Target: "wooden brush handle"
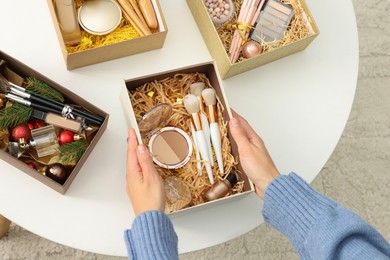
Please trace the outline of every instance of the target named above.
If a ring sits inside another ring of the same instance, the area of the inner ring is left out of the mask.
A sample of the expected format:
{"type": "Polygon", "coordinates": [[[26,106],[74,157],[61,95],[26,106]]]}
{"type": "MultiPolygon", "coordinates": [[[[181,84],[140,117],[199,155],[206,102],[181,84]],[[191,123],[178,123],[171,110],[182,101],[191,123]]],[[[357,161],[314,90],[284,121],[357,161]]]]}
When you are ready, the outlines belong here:
{"type": "Polygon", "coordinates": [[[123,14],[124,16],[127,20],[136,30],[139,34],[140,36],[144,36],[145,35],[142,31],[133,20],[123,9],[123,14]]]}
{"type": "Polygon", "coordinates": [[[131,18],[131,23],[137,24],[136,25],[144,35],[151,35],[151,32],[147,25],[143,23],[134,10],[131,4],[128,0],[117,0],[123,11],[131,18]]]}
{"type": "Polygon", "coordinates": [[[134,0],[129,0],[134,10],[140,19],[144,24],[148,24],[147,23],[144,18],[139,8],[138,9],[138,5],[136,1],[134,0]]]}
{"type": "Polygon", "coordinates": [[[150,0],[140,0],[139,2],[140,8],[144,17],[149,28],[153,29],[157,29],[158,25],[158,24],[154,8],[150,0]]]}

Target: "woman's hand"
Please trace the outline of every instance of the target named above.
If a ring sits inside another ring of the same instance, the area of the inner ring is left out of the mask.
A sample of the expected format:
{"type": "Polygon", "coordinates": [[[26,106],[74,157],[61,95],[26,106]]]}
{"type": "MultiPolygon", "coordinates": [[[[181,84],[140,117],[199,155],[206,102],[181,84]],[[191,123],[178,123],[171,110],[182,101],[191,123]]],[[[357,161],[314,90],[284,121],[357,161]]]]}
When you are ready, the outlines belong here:
{"type": "Polygon", "coordinates": [[[126,191],[132,203],[134,212],[136,216],[145,211],[155,210],[164,211],[165,207],[165,194],[163,180],[156,170],[149,152],[145,145],[138,145],[137,137],[134,129],[130,128],[128,131],[128,141],[127,164],[127,172],[126,176],[127,182],[126,191]]]}
{"type": "Polygon", "coordinates": [[[256,189],[256,192],[260,198],[264,199],[264,193],[271,181],[279,175],[279,173],[266,148],[262,140],[255,132],[246,120],[233,111],[234,118],[231,119],[229,123],[231,133],[238,146],[238,150],[240,163],[245,173],[254,184],[256,189]]]}

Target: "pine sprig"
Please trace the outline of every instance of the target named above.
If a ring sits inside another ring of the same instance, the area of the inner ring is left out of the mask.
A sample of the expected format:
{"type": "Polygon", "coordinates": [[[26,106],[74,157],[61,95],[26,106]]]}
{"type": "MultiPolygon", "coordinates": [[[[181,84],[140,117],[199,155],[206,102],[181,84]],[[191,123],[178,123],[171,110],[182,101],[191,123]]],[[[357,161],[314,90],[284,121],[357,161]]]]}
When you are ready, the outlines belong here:
{"type": "Polygon", "coordinates": [[[30,93],[43,96],[62,102],[64,102],[64,98],[62,94],[58,91],[52,87],[41,81],[37,80],[37,79],[32,77],[28,77],[27,80],[27,85],[26,90],[30,93]]]}
{"type": "Polygon", "coordinates": [[[25,106],[21,104],[13,104],[15,105],[0,110],[0,129],[12,128],[18,125],[23,124],[29,121],[32,112],[32,108],[25,106]]]}
{"type": "Polygon", "coordinates": [[[88,146],[88,142],[80,140],[82,141],[76,141],[69,143],[63,145],[58,148],[58,150],[60,153],[60,159],[59,161],[64,164],[69,164],[73,162],[77,162],[82,156],[86,150],[88,146]]]}

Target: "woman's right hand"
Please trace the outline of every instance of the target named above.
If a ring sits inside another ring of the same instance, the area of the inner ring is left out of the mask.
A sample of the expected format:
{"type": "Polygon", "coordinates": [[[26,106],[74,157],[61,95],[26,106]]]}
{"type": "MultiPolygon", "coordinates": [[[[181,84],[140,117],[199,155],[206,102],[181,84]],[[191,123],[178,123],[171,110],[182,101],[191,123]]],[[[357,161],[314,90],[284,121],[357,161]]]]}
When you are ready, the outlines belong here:
{"type": "Polygon", "coordinates": [[[255,186],[256,192],[259,197],[263,199],[264,197],[264,192],[273,179],[277,177],[279,173],[262,140],[256,133],[245,119],[233,111],[233,117],[229,123],[230,131],[236,143],[237,143],[240,163],[245,173],[255,186]]]}

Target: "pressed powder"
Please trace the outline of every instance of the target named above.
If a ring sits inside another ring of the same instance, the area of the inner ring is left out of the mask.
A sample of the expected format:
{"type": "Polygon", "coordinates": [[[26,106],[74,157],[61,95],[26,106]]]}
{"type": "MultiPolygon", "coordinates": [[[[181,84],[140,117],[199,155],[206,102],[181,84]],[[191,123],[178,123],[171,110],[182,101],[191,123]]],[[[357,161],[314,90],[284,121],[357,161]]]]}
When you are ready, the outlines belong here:
{"type": "Polygon", "coordinates": [[[165,127],[152,136],[149,142],[149,147],[151,154],[152,152],[154,162],[160,166],[165,168],[172,169],[176,169],[182,167],[190,158],[192,150],[190,146],[191,143],[188,136],[185,132],[180,129],[173,127],[165,127]]]}
{"type": "Polygon", "coordinates": [[[286,20],[288,17],[289,16],[271,7],[269,7],[267,6],[264,11],[271,14],[276,17],[277,17],[282,20],[286,20]]]}
{"type": "Polygon", "coordinates": [[[254,40],[259,42],[262,40],[268,42],[278,40],[284,37],[284,33],[289,25],[294,14],[294,9],[290,6],[275,0],[269,0],[266,5],[265,9],[260,14],[255,27],[250,36],[250,38],[254,40]]]}
{"type": "Polygon", "coordinates": [[[172,107],[169,105],[164,103],[155,107],[146,113],[138,124],[141,135],[145,138],[149,139],[148,145],[154,162],[162,168],[171,169],[177,169],[183,167],[190,159],[192,152],[192,143],[190,138],[186,132],[176,127],[168,126],[164,127],[172,113],[172,107]]]}
{"type": "Polygon", "coordinates": [[[280,2],[273,0],[272,0],[268,2],[269,5],[278,10],[281,12],[286,13],[284,14],[289,15],[291,13],[291,9],[285,5],[280,2]]]}

